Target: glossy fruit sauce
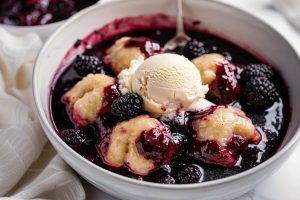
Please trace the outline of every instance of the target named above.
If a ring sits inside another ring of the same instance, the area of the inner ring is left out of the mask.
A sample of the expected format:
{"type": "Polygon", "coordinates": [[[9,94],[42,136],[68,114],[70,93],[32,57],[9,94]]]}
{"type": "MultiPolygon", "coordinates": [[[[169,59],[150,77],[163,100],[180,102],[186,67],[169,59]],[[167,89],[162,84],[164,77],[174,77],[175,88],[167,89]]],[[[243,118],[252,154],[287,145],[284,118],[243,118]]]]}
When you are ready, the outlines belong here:
{"type": "MultiPolygon", "coordinates": [[[[81,129],[81,134],[79,139],[84,138],[81,143],[71,147],[81,155],[97,165],[122,175],[140,180],[168,184],[193,183],[208,181],[230,176],[239,173],[256,166],[271,157],[278,149],[285,135],[289,121],[289,103],[287,91],[285,85],[276,71],[276,89],[279,95],[278,99],[270,107],[263,109],[253,109],[245,104],[244,99],[240,94],[243,88],[237,88],[233,91],[228,92],[229,97],[222,97],[220,98],[230,99],[230,105],[243,110],[252,121],[262,138],[258,145],[249,145],[239,158],[237,163],[232,167],[222,167],[205,163],[195,159],[195,156],[190,153],[189,148],[191,144],[190,136],[186,128],[186,123],[193,113],[188,113],[171,118],[157,118],[169,126],[177,150],[180,149],[170,161],[159,169],[144,177],[135,175],[125,167],[117,170],[109,167],[103,164],[101,157],[96,149],[99,140],[107,138],[106,135],[110,133],[113,126],[118,123],[118,119],[108,112],[104,115],[98,116],[96,122],[81,129]]],[[[50,98],[51,112],[54,124],[58,132],[68,129],[73,129],[75,126],[70,117],[70,112],[67,107],[62,98],[65,93],[75,84],[83,78],[74,71],[72,60],[76,54],[93,55],[101,59],[105,54],[106,49],[110,47],[115,41],[123,36],[147,37],[158,43],[162,46],[175,35],[174,21],[163,15],[159,15],[150,17],[128,18],[117,20],[94,32],[86,39],[77,41],[61,63],[64,70],[55,77],[51,92],[50,98]],[[145,20],[144,27],[134,21],[138,21],[145,20]],[[108,35],[107,30],[112,30],[108,35]],[[119,29],[123,30],[120,32],[116,31],[119,29]],[[115,27],[114,31],[111,27],[115,27]]],[[[233,64],[237,67],[237,80],[244,66],[253,63],[264,63],[254,55],[234,44],[218,37],[198,30],[199,22],[195,22],[187,27],[187,33],[191,38],[203,42],[205,47],[205,53],[218,53],[222,54],[233,64]]],[[[116,87],[111,87],[106,93],[107,98],[111,96],[115,97],[119,95],[116,87]]],[[[209,100],[219,105],[224,105],[218,98],[209,98],[216,95],[208,95],[209,100]]],[[[111,76],[115,76],[108,67],[104,65],[105,73],[111,76]]],[[[127,45],[141,47],[142,43],[136,41],[127,45]]],[[[145,138],[141,137],[137,142],[138,149],[145,138]]],[[[181,48],[174,50],[174,53],[182,54],[184,52],[181,48]]],[[[222,81],[217,83],[222,89],[222,81]]],[[[209,93],[213,94],[214,90],[209,93]]]]}
{"type": "Polygon", "coordinates": [[[0,3],[0,23],[19,26],[30,26],[47,24],[60,21],[68,18],[75,13],[91,5],[95,4],[98,0],[83,0],[85,1],[79,0],[2,0],[0,3]]]}

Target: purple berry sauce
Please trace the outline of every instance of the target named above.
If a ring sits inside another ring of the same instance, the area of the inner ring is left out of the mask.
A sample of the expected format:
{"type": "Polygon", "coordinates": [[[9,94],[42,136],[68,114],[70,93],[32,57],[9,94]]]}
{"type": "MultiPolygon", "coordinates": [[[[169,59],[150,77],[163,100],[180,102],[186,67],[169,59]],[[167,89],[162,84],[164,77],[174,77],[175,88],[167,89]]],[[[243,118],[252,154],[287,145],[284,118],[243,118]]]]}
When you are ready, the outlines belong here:
{"type": "MultiPolygon", "coordinates": [[[[275,70],[276,88],[279,97],[273,105],[265,109],[252,109],[245,104],[244,98],[240,96],[239,90],[243,90],[242,84],[239,85],[236,81],[240,81],[240,74],[244,66],[255,63],[266,63],[247,51],[230,42],[208,33],[197,30],[189,26],[187,32],[192,39],[200,41],[205,47],[206,53],[221,53],[238,69],[229,69],[227,75],[222,69],[219,73],[229,77],[235,72],[237,80],[219,79],[213,86],[215,91],[210,93],[210,100],[219,105],[226,104],[241,109],[252,121],[263,138],[258,145],[252,144],[245,149],[245,142],[242,138],[233,138],[227,146],[233,149],[240,144],[245,150],[239,155],[234,151],[233,157],[238,156],[238,162],[232,167],[222,167],[195,159],[196,155],[191,155],[192,139],[192,134],[187,128],[187,122],[195,113],[188,113],[171,118],[157,118],[172,131],[169,137],[173,138],[175,154],[170,161],[157,170],[144,177],[133,174],[125,167],[118,169],[112,169],[101,162],[101,155],[97,152],[96,148],[107,148],[110,134],[114,125],[120,120],[111,114],[108,108],[104,113],[108,114],[98,116],[96,122],[80,130],[86,135],[85,142],[80,146],[73,147],[74,150],[95,164],[119,174],[139,180],[168,184],[193,183],[214,180],[237,174],[256,166],[271,157],[279,148],[288,126],[290,113],[287,89],[279,74],[275,70]],[[225,95],[221,90],[230,91],[225,95]],[[225,103],[219,100],[225,98],[225,103]]],[[[70,60],[74,59],[75,55],[80,54],[95,56],[101,59],[105,55],[105,51],[118,39],[124,36],[129,36],[141,38],[149,38],[162,46],[175,35],[174,21],[163,15],[157,15],[157,17],[139,17],[138,22],[134,22],[134,18],[126,18],[117,20],[94,32],[84,40],[74,41],[74,45],[62,62],[60,70],[69,63],[67,67],[55,77],[50,94],[50,103],[53,122],[58,132],[68,129],[76,128],[70,117],[70,112],[62,98],[66,91],[83,78],[76,73],[70,60]],[[115,27],[115,31],[107,32],[111,27],[115,27]],[[141,26],[140,20],[145,20],[144,26],[141,26]],[[123,32],[116,31],[119,27],[123,32]]],[[[154,138],[153,143],[148,142],[154,134],[148,133],[142,135],[137,142],[140,152],[144,152],[145,156],[155,157],[156,150],[163,147],[160,137],[154,138]],[[151,150],[152,146],[156,147],[151,150]]],[[[105,91],[105,97],[113,96],[113,100],[119,95],[114,88],[110,88],[105,91]]],[[[141,47],[145,44],[137,41],[126,45],[141,47]]],[[[104,63],[104,70],[110,75],[116,77],[104,63]]],[[[183,49],[176,49],[174,53],[183,54],[183,49]]],[[[163,160],[159,152],[158,161],[163,160]]],[[[218,148],[217,144],[210,144],[218,148]]],[[[197,26],[202,23],[193,23],[197,26]]]]}
{"type": "Polygon", "coordinates": [[[230,64],[224,63],[219,63],[221,64],[217,64],[216,80],[210,85],[209,86],[209,91],[207,94],[207,99],[211,100],[212,102],[216,102],[219,104],[228,104],[236,100],[240,90],[240,87],[238,81],[236,77],[237,70],[235,66],[230,64]]]}

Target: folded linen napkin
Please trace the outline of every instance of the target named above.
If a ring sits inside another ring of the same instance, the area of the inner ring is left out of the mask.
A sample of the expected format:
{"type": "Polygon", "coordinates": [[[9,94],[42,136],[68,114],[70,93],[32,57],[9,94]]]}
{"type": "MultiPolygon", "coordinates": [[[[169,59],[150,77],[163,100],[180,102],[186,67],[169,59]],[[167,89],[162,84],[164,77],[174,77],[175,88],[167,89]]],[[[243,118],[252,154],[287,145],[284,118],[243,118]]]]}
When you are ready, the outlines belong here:
{"type": "Polygon", "coordinates": [[[289,21],[292,24],[300,31],[300,1],[298,0],[273,0],[273,3],[277,10],[281,12],[289,21]]]}
{"type": "Polygon", "coordinates": [[[31,199],[35,198],[58,199],[85,199],[85,194],[80,182],[75,176],[70,169],[56,154],[50,144],[44,149],[47,139],[42,130],[35,112],[32,94],[31,83],[33,64],[38,52],[42,45],[40,38],[36,34],[31,34],[21,37],[16,37],[11,35],[0,27],[0,143],[0,197],[5,195],[14,199],[31,199]]]}

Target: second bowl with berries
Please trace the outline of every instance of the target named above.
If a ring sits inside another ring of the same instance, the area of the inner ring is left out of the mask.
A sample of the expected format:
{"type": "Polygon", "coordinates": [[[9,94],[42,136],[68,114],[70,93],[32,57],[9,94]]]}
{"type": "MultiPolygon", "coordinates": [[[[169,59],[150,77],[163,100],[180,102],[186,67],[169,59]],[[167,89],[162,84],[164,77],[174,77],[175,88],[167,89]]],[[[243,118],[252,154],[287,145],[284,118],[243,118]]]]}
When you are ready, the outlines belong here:
{"type": "Polygon", "coordinates": [[[36,33],[44,40],[52,34],[58,27],[62,25],[64,21],[73,15],[81,10],[97,3],[99,0],[88,0],[84,1],[74,0],[6,0],[0,2],[0,27],[3,27],[14,34],[19,35],[23,35],[32,32],[36,33]]]}
{"type": "Polygon", "coordinates": [[[81,175],[96,186],[122,199],[134,199],[145,198],[144,192],[148,191],[145,199],[181,199],[186,197],[197,199],[200,194],[203,199],[231,199],[246,192],[274,171],[287,157],[297,139],[298,119],[295,112],[299,107],[295,103],[298,97],[298,89],[295,84],[296,74],[300,74],[298,57],[286,42],[273,30],[255,18],[243,12],[216,2],[202,1],[186,1],[186,9],[194,10],[185,18],[185,28],[191,39],[186,45],[172,50],[164,49],[164,44],[173,37],[176,31],[173,4],[171,0],[163,1],[132,1],[106,4],[82,13],[72,20],[61,30],[52,37],[42,51],[36,64],[34,79],[35,98],[42,123],[50,140],[66,161],[81,175]],[[245,33],[255,29],[255,40],[245,33]],[[280,48],[289,53],[284,55],[271,49],[280,48]],[[140,10],[143,5],[150,9],[146,12],[140,10]],[[111,9],[121,11],[111,15],[111,9]],[[64,41],[64,47],[61,47],[59,41],[64,41]],[[132,14],[128,16],[127,10],[131,10],[132,14]],[[86,28],[81,29],[77,23],[86,28]]]}

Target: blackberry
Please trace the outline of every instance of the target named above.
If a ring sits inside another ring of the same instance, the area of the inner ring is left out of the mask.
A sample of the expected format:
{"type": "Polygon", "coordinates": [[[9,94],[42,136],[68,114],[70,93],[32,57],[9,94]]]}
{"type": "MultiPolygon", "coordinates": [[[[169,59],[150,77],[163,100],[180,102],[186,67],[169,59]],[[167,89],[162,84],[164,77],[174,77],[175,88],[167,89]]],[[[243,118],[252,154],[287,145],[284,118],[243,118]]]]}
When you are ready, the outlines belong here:
{"type": "Polygon", "coordinates": [[[72,147],[75,148],[81,146],[86,140],[86,136],[83,132],[82,130],[78,129],[67,129],[60,132],[59,133],[60,138],[67,144],[72,147]]]}
{"type": "Polygon", "coordinates": [[[241,166],[243,171],[254,167],[258,165],[261,160],[259,154],[262,154],[262,150],[255,146],[254,147],[250,147],[243,153],[242,157],[241,166]]]}
{"type": "Polygon", "coordinates": [[[187,148],[188,141],[186,137],[186,136],[183,135],[179,133],[172,133],[172,135],[171,136],[173,141],[175,145],[175,149],[176,153],[174,157],[176,159],[183,156],[184,153],[186,152],[187,148]]]}
{"type": "Polygon", "coordinates": [[[185,130],[185,114],[183,113],[177,113],[176,115],[168,116],[161,116],[159,119],[159,121],[163,122],[164,124],[168,126],[172,133],[173,132],[180,132],[180,133],[185,130]]]}
{"type": "Polygon", "coordinates": [[[276,86],[271,82],[270,82],[268,78],[264,77],[255,77],[257,78],[252,78],[246,82],[244,88],[243,92],[243,96],[246,106],[247,106],[252,109],[259,109],[266,108],[272,105],[278,98],[278,94],[276,88],[276,86]]]}
{"type": "Polygon", "coordinates": [[[142,112],[142,98],[136,93],[128,93],[124,95],[113,101],[113,102],[111,106],[111,113],[116,116],[119,117],[120,120],[127,120],[132,118],[138,115],[142,112]]]}
{"type": "Polygon", "coordinates": [[[272,79],[275,75],[274,70],[269,65],[263,64],[250,64],[249,66],[248,64],[242,72],[241,75],[241,80],[245,82],[246,82],[250,79],[256,77],[265,77],[269,79],[272,79]]]}
{"type": "Polygon", "coordinates": [[[157,180],[158,183],[167,184],[175,184],[176,181],[175,180],[172,176],[168,175],[160,177],[158,181],[157,180]]]}
{"type": "Polygon", "coordinates": [[[177,169],[175,174],[174,175],[175,181],[176,179],[176,183],[185,184],[194,183],[198,183],[202,181],[202,176],[203,176],[201,168],[199,166],[192,164],[184,164],[178,169],[177,169]]]}
{"type": "Polygon", "coordinates": [[[203,43],[196,40],[190,40],[183,49],[182,52],[183,55],[189,59],[192,59],[199,56],[204,54],[209,53],[209,50],[205,48],[204,44],[203,43]]]}
{"type": "Polygon", "coordinates": [[[98,58],[94,56],[78,55],[75,60],[74,63],[74,68],[78,75],[83,76],[85,76],[89,74],[90,73],[94,74],[99,73],[104,74],[103,64],[101,60],[98,58]]]}

